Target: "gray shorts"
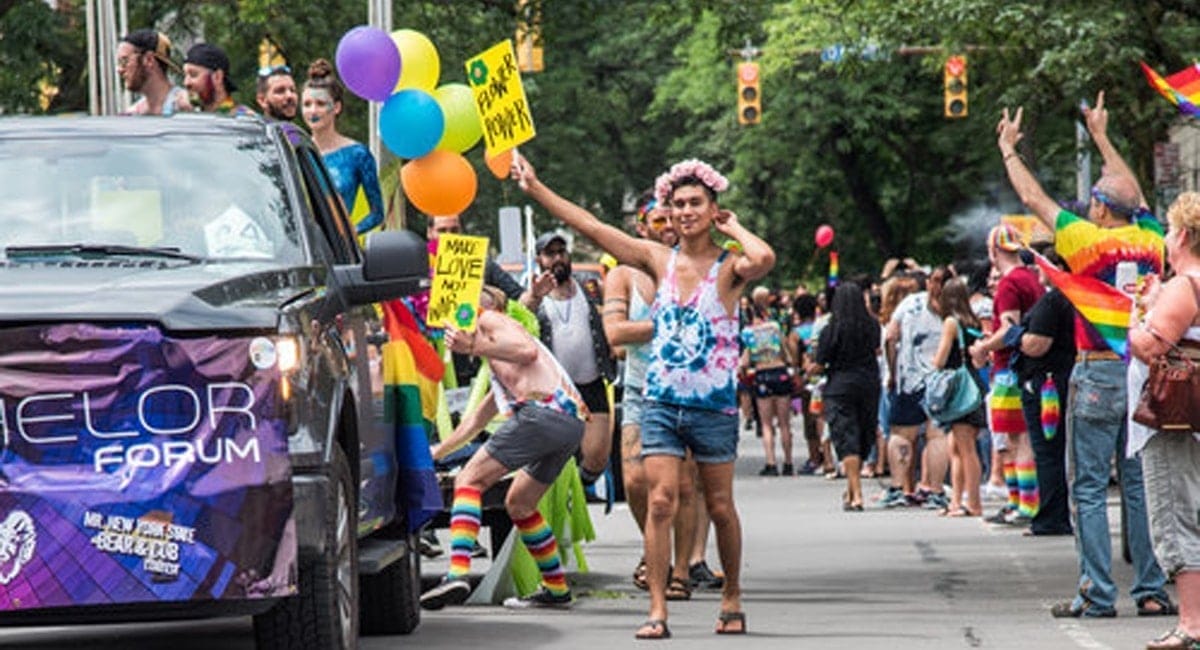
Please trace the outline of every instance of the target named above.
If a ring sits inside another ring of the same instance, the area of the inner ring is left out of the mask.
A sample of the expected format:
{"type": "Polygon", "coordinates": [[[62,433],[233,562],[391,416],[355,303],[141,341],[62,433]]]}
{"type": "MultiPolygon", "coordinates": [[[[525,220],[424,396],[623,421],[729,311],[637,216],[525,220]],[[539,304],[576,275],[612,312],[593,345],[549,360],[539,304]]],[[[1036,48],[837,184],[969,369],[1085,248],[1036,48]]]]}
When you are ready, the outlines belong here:
{"type": "Polygon", "coordinates": [[[1171,433],[1158,433],[1153,435],[1144,448],[1142,461],[1148,515],[1155,554],[1163,570],[1171,576],[1180,571],[1200,569],[1200,525],[1197,521],[1197,514],[1200,510],[1200,445],[1191,434],[1171,433]]]}
{"type": "Polygon", "coordinates": [[[537,481],[549,485],[555,481],[567,461],[578,449],[584,430],[584,422],[576,417],[536,405],[528,404],[518,407],[512,417],[501,425],[485,444],[485,448],[490,455],[510,470],[522,469],[537,481]]]}
{"type": "Polygon", "coordinates": [[[634,426],[640,426],[645,402],[641,387],[627,388],[623,394],[621,403],[622,411],[621,427],[634,426]]]}

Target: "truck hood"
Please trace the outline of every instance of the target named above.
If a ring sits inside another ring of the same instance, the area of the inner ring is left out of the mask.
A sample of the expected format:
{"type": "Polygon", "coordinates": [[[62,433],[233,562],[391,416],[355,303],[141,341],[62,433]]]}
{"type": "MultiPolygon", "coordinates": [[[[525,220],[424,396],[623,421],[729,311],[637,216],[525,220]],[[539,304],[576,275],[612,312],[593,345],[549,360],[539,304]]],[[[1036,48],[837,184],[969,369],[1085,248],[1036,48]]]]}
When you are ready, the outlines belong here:
{"type": "Polygon", "coordinates": [[[33,263],[0,262],[0,323],[67,321],[154,322],[171,331],[192,331],[222,329],[277,329],[281,306],[324,286],[324,273],[319,267],[280,267],[276,264],[257,262],[202,264],[158,260],[66,263],[33,263]]]}

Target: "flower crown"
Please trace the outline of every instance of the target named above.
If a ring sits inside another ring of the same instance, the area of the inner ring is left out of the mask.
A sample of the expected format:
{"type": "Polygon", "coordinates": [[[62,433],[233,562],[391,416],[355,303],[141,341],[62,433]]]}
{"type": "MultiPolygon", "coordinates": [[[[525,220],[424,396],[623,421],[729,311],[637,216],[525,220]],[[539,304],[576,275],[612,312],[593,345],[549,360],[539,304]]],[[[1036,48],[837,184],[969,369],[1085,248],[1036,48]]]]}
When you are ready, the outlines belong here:
{"type": "Polygon", "coordinates": [[[657,178],[655,184],[655,196],[660,204],[665,204],[678,181],[689,176],[697,179],[713,192],[718,193],[725,191],[729,185],[728,180],[707,163],[701,160],[693,158],[676,163],[668,171],[657,178]]]}

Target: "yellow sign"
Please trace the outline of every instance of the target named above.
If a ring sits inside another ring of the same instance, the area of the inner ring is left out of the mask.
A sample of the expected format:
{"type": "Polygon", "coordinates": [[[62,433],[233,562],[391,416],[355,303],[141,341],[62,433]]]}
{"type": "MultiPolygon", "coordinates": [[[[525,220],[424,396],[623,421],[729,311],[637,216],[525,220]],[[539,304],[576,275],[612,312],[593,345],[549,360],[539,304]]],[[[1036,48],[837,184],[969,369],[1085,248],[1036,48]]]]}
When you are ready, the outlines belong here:
{"type": "Polygon", "coordinates": [[[516,54],[511,41],[506,39],[466,62],[468,82],[474,94],[476,108],[482,127],[487,154],[492,155],[506,151],[530,140],[536,135],[530,108],[521,82],[516,54]]]}
{"type": "Polygon", "coordinates": [[[429,304],[426,321],[428,325],[435,327],[453,326],[463,331],[472,332],[476,327],[479,299],[484,282],[484,274],[489,238],[448,234],[439,235],[429,304]]]}
{"type": "Polygon", "coordinates": [[[1008,224],[1015,228],[1021,236],[1022,244],[1027,247],[1033,243],[1054,241],[1054,234],[1041,219],[1034,215],[1018,214],[1002,215],[1001,222],[1008,224]]]}

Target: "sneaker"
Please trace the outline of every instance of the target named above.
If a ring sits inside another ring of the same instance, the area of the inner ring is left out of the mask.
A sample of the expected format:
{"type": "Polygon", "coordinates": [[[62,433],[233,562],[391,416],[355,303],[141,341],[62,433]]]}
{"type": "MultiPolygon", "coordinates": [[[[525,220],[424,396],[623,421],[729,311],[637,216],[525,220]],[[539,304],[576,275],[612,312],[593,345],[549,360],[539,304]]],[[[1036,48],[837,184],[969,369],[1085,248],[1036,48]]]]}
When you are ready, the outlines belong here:
{"type": "Polygon", "coordinates": [[[525,597],[509,597],[503,601],[503,606],[510,609],[546,608],[551,609],[569,609],[572,605],[572,598],[570,592],[563,595],[554,595],[543,586],[535,592],[525,597]]]}
{"type": "Polygon", "coordinates": [[[806,460],[799,470],[798,473],[802,475],[812,475],[816,473],[820,470],[820,463],[816,463],[811,460],[806,460]]]}
{"type": "Polygon", "coordinates": [[[1019,511],[1013,510],[1006,515],[1004,522],[1009,525],[1017,527],[1027,527],[1032,523],[1032,518],[1026,515],[1020,514],[1019,511]]]}
{"type": "Polygon", "coordinates": [[[439,610],[448,605],[458,605],[463,603],[470,594],[471,590],[469,583],[462,579],[451,579],[445,576],[438,584],[420,595],[420,607],[429,610],[439,610]]]}
{"type": "Polygon", "coordinates": [[[432,529],[426,529],[418,536],[418,552],[423,556],[431,559],[439,557],[445,553],[432,529]]]}
{"type": "Polygon", "coordinates": [[[478,541],[475,541],[473,546],[471,550],[471,558],[488,558],[488,553],[487,549],[482,546],[478,541]]]}
{"type": "Polygon", "coordinates": [[[994,515],[984,518],[984,522],[995,524],[1006,524],[1011,513],[1017,512],[1013,509],[1011,509],[1007,504],[999,509],[994,515]]]}
{"type": "Polygon", "coordinates": [[[766,464],[758,473],[759,476],[778,476],[779,472],[776,466],[771,464],[766,464]]]}
{"type": "Polygon", "coordinates": [[[786,476],[793,476],[795,473],[793,464],[789,463],[785,463],[782,468],[781,475],[786,476]]]}
{"type": "Polygon", "coordinates": [[[901,488],[896,486],[890,486],[880,501],[881,506],[885,508],[907,507],[909,505],[908,498],[903,492],[901,488]]]}
{"type": "Polygon", "coordinates": [[[710,570],[704,560],[689,567],[689,579],[693,589],[721,589],[723,586],[723,578],[717,576],[710,570]]]}
{"type": "Polygon", "coordinates": [[[982,500],[994,502],[997,501],[1007,501],[1008,497],[1008,491],[1006,486],[993,484],[989,483],[985,483],[980,490],[982,500]]]}
{"type": "Polygon", "coordinates": [[[943,510],[949,507],[949,501],[944,493],[930,493],[925,499],[922,505],[923,509],[934,510],[943,510]]]}

